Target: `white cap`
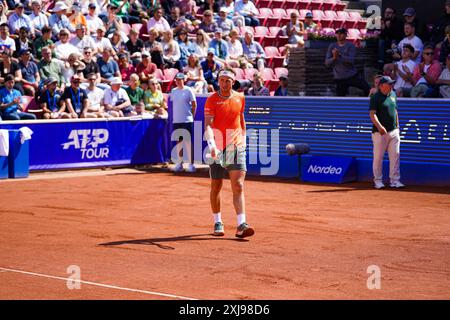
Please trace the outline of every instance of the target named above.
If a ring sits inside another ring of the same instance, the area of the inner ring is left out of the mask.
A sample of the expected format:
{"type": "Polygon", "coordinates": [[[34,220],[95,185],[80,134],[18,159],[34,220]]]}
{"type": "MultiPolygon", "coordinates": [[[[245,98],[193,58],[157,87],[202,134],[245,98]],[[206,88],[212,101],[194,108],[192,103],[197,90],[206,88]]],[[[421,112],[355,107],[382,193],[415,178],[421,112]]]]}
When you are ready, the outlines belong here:
{"type": "Polygon", "coordinates": [[[112,78],[112,79],[110,84],[113,85],[122,85],[123,83],[121,78],[119,77],[116,77],[112,78]]]}
{"type": "Polygon", "coordinates": [[[51,11],[52,12],[57,12],[69,9],[69,8],[64,2],[60,1],[58,1],[55,6],[51,11]]]}

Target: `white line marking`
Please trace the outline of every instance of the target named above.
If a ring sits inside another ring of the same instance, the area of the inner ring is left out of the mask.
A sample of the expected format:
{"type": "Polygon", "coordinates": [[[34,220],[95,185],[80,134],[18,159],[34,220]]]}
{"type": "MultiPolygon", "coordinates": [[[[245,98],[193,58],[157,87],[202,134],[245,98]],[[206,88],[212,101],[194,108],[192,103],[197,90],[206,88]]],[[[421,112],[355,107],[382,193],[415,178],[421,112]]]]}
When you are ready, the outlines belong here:
{"type": "Polygon", "coordinates": [[[75,280],[70,278],[66,278],[48,275],[31,272],[0,267],[0,271],[5,272],[11,272],[30,275],[35,276],[67,281],[69,280],[73,282],[77,281],[84,284],[113,289],[133,292],[146,294],[153,295],[168,297],[177,299],[190,300],[196,300],[198,299],[181,296],[150,291],[135,289],[128,288],[98,283],[87,281],[79,280],[75,280]]]}

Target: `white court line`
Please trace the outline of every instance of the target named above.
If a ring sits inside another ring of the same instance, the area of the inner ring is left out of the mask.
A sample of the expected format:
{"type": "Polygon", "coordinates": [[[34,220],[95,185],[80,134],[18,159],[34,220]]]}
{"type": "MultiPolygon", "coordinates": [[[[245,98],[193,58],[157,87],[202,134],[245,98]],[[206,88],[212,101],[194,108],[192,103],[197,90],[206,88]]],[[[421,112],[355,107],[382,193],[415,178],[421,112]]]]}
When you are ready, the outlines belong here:
{"type": "Polygon", "coordinates": [[[150,295],[154,295],[173,298],[177,299],[188,300],[196,300],[198,299],[181,296],[150,291],[135,289],[128,288],[98,283],[87,281],[80,280],[76,280],[71,278],[66,278],[48,275],[31,272],[0,267],[0,272],[11,272],[30,275],[35,276],[67,281],[83,283],[84,284],[113,289],[133,292],[146,294],[150,295]]]}

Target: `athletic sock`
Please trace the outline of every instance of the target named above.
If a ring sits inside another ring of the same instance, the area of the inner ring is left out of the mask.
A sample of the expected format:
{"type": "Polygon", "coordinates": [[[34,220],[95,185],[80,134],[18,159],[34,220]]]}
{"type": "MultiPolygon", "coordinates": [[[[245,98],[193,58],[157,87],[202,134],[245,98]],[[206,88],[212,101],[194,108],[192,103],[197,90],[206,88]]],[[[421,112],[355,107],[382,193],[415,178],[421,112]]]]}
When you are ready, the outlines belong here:
{"type": "Polygon", "coordinates": [[[246,217],[245,213],[239,213],[237,216],[237,222],[238,226],[241,225],[241,224],[246,222],[246,217]]]}
{"type": "Polygon", "coordinates": [[[213,213],[214,221],[215,223],[220,222],[222,222],[221,215],[220,211],[219,213],[213,213]]]}

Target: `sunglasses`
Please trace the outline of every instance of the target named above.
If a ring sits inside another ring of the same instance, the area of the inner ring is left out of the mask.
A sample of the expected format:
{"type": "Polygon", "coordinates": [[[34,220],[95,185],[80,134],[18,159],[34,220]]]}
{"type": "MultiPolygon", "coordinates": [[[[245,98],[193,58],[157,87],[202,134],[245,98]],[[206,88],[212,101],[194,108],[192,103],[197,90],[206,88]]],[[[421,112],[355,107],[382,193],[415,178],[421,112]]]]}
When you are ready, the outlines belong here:
{"type": "Polygon", "coordinates": [[[76,80],[74,81],[71,82],[75,84],[80,84],[80,80],[76,80]]]}

